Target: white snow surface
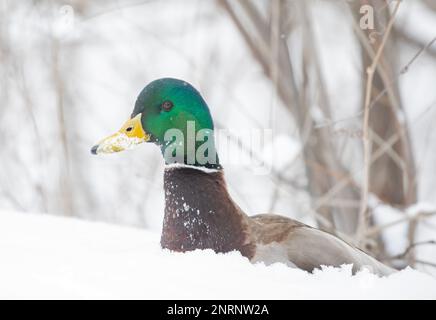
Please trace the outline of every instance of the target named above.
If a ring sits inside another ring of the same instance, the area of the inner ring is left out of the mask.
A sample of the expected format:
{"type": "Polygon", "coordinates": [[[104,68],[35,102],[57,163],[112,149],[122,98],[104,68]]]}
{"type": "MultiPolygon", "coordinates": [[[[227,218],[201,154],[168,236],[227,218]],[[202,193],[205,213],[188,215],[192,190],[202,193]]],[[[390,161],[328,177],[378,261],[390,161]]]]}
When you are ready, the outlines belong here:
{"type": "Polygon", "coordinates": [[[159,245],[159,235],[145,230],[50,216],[9,212],[0,212],[0,298],[5,299],[25,298],[54,299],[436,299],[436,278],[408,268],[385,279],[363,271],[352,277],[350,266],[317,270],[312,274],[280,264],[268,266],[261,264],[253,265],[238,253],[216,254],[210,250],[181,254],[162,250],[159,245]]]}

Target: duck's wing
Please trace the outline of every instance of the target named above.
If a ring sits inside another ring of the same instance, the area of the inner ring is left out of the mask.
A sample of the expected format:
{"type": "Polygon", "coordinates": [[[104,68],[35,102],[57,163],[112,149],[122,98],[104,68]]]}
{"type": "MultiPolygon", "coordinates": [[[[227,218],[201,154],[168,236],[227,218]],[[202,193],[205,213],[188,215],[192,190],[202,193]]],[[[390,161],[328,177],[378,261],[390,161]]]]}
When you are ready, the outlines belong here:
{"type": "Polygon", "coordinates": [[[344,264],[353,264],[353,273],[364,267],[368,268],[374,273],[381,275],[388,275],[396,271],[383,264],[370,256],[361,250],[349,244],[335,236],[323,231],[310,227],[299,222],[285,217],[269,214],[255,216],[250,218],[251,233],[256,244],[256,253],[252,260],[254,262],[259,261],[263,261],[267,263],[278,262],[284,262],[310,272],[323,265],[328,266],[340,266],[344,264]]]}

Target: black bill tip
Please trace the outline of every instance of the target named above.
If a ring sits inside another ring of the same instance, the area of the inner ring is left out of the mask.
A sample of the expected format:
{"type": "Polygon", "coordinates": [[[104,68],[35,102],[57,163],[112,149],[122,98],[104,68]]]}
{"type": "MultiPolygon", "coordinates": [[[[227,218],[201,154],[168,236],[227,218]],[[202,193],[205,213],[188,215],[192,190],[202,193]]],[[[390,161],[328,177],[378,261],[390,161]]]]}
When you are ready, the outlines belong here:
{"type": "Polygon", "coordinates": [[[91,148],[91,152],[93,155],[97,155],[97,150],[99,146],[97,145],[96,145],[91,148]]]}

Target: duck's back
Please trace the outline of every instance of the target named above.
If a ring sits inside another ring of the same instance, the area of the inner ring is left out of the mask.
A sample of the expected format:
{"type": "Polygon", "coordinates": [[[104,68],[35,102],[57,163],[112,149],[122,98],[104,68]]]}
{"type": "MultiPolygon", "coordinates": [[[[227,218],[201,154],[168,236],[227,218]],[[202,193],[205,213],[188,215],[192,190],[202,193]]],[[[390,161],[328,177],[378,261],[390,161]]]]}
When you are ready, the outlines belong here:
{"type": "Polygon", "coordinates": [[[323,265],[330,266],[340,266],[344,264],[353,264],[354,273],[364,267],[379,275],[389,275],[395,271],[378,261],[359,249],[352,246],[340,239],[326,232],[312,228],[297,221],[285,217],[269,214],[250,217],[250,224],[256,245],[256,253],[252,260],[253,262],[262,261],[266,263],[283,262],[310,272],[323,265]]]}

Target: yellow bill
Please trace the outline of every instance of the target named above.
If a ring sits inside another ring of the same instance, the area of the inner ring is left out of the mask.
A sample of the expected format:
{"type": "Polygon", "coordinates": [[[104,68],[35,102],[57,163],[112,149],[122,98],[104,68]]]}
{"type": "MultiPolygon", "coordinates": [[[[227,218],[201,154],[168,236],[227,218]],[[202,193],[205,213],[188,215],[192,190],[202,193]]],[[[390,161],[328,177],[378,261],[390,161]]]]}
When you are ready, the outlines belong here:
{"type": "Polygon", "coordinates": [[[106,154],[124,151],[124,150],[131,149],[136,146],[144,142],[148,142],[150,139],[150,135],[145,132],[142,126],[141,119],[142,114],[138,114],[137,116],[127,121],[118,132],[106,138],[101,141],[91,149],[91,153],[96,154],[106,154]]]}

